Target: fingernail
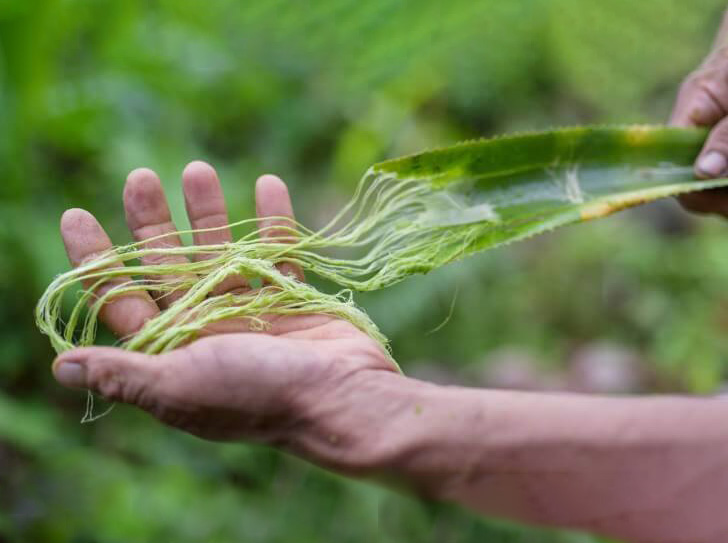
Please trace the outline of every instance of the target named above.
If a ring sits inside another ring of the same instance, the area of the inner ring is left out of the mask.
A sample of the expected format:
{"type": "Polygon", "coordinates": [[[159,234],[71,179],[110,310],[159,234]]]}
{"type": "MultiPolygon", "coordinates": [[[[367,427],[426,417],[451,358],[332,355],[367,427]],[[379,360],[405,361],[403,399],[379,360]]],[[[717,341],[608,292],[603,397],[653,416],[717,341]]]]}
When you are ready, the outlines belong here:
{"type": "Polygon", "coordinates": [[[85,367],[78,363],[69,361],[65,361],[54,365],[53,370],[54,375],[58,382],[63,385],[70,388],[86,388],[86,376],[85,367]]]}
{"type": "Polygon", "coordinates": [[[698,160],[697,165],[698,170],[707,176],[714,177],[720,176],[725,170],[728,165],[728,161],[722,153],[717,151],[710,151],[698,160]]]}

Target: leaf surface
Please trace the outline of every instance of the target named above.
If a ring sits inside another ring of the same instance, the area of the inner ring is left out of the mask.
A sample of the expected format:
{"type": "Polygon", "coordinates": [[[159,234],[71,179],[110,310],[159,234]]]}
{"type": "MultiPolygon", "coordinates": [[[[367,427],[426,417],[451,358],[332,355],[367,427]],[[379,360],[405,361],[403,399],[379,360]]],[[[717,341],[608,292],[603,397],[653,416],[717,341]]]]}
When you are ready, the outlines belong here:
{"type": "Polygon", "coordinates": [[[469,142],[375,164],[371,170],[377,174],[390,175],[402,181],[425,183],[430,189],[424,198],[427,203],[418,220],[431,227],[447,229],[450,233],[459,228],[471,238],[466,247],[458,246],[455,253],[447,254],[447,246],[434,262],[438,265],[473,252],[520,240],[564,225],[603,217],[620,210],[661,198],[695,191],[728,186],[728,179],[694,181],[692,165],[707,135],[706,130],[640,125],[634,126],[578,127],[513,135],[469,142]]]}

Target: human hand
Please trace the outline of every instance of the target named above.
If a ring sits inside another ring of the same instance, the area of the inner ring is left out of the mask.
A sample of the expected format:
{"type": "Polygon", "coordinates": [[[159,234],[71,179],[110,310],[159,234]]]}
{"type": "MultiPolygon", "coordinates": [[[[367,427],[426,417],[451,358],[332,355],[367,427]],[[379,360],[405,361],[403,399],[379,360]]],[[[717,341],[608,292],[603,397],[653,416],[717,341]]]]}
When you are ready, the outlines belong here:
{"type": "MultiPolygon", "coordinates": [[[[677,541],[724,541],[727,526],[722,504],[728,496],[725,422],[728,412],[726,400],[675,398],[615,398],[482,390],[429,384],[399,375],[378,344],[346,322],[318,315],[273,319],[269,333],[250,333],[242,320],[229,321],[180,349],[156,357],[102,346],[83,348],[61,354],[53,365],[57,379],[67,386],[89,388],[109,399],[137,405],[168,424],[208,439],[249,439],[281,446],[318,464],[351,475],[376,477],[436,499],[458,503],[481,513],[531,523],[593,531],[621,539],[667,543],[677,541]]],[[[135,238],[142,241],[174,230],[159,180],[150,170],[137,170],[129,176],[124,196],[128,222],[135,238]]],[[[191,163],[182,174],[187,210],[194,229],[228,224],[217,175],[207,164],[191,163]]],[[[64,213],[61,229],[71,262],[76,266],[107,250],[112,244],[92,215],[79,209],[64,213]]],[[[100,317],[121,337],[132,333],[171,302],[165,298],[152,299],[146,293],[118,297],[107,304],[100,317]]],[[[287,191],[282,181],[267,175],[257,181],[256,196],[259,217],[293,216],[287,191]]],[[[197,234],[195,243],[220,243],[230,238],[228,229],[197,234]]],[[[244,278],[238,277],[224,289],[247,289],[244,278]]],[[[180,243],[175,235],[165,243],[180,243]]]]}
{"type": "MultiPolygon", "coordinates": [[[[695,172],[698,178],[717,178],[728,175],[728,11],[727,11],[712,50],[701,65],[686,78],[680,88],[670,121],[673,125],[687,127],[705,127],[712,128],[710,134],[695,164],[695,172]]],[[[682,205],[692,211],[703,213],[716,213],[728,218],[728,189],[716,189],[688,194],[680,197],[682,205]]]]}
{"type": "MultiPolygon", "coordinates": [[[[220,322],[206,329],[203,337],[169,353],[153,356],[107,347],[80,348],[61,354],[53,364],[54,375],[61,384],[75,388],[87,388],[111,401],[135,404],[163,422],[203,438],[219,440],[249,439],[269,443],[285,443],[291,439],[290,433],[305,423],[314,409],[367,375],[393,371],[395,367],[379,344],[348,322],[327,316],[315,314],[272,317],[266,333],[251,333],[247,322],[241,319],[220,322]]],[[[134,239],[141,242],[169,233],[168,237],[147,242],[146,247],[180,245],[159,178],[150,169],[137,169],[128,176],[123,197],[127,222],[134,239]]],[[[222,227],[229,223],[221,186],[213,167],[201,162],[192,162],[183,171],[183,188],[187,212],[193,230],[222,227]]],[[[155,299],[144,291],[112,299],[103,308],[99,317],[119,338],[133,335],[143,324],[183,295],[178,291],[155,299]]],[[[69,209],[61,219],[61,232],[70,262],[76,266],[94,259],[112,246],[110,239],[90,212],[79,209],[69,209]]],[[[256,209],[265,236],[280,237],[270,216],[294,218],[287,187],[279,178],[269,175],[259,178],[256,185],[256,209]]],[[[194,234],[195,244],[219,244],[232,240],[229,228],[194,234]]],[[[220,285],[215,294],[250,288],[244,276],[231,277],[220,285]]],[[[280,270],[303,279],[302,269],[281,263],[280,270]]],[[[178,255],[165,257],[168,263],[187,259],[178,255]]],[[[143,260],[144,264],[160,263],[153,256],[143,260]]],[[[101,285],[97,296],[113,285],[101,285]]]]}

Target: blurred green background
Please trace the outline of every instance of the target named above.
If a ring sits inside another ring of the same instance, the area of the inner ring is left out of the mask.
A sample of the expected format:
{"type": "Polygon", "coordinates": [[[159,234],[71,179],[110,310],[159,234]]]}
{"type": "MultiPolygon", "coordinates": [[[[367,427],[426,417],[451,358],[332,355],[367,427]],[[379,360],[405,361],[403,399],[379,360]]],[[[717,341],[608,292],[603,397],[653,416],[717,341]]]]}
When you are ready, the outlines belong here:
{"type": "MultiPolygon", "coordinates": [[[[175,432],[122,405],[96,424],[80,425],[85,397],[54,385],[48,368],[54,353],[33,325],[32,307],[51,278],[68,268],[56,228],[63,209],[81,205],[98,216],[118,242],[127,242],[120,197],[126,172],[141,165],[155,169],[165,182],[178,226],[186,227],[179,183],[181,169],[192,159],[206,159],[218,168],[235,220],[251,215],[253,179],[265,172],[279,173],[290,185],[299,216],[308,226],[319,226],[347,199],[363,171],[375,161],[426,148],[507,131],[584,123],[664,122],[680,82],[708,49],[726,3],[722,0],[502,0],[255,2],[154,0],[0,0],[0,542],[418,542],[593,542],[592,536],[545,531],[479,518],[452,507],[426,503],[369,484],[346,480],[264,447],[210,444],[175,432]]],[[[442,383],[601,392],[711,392],[721,390],[728,366],[728,295],[728,230],[721,220],[689,217],[673,202],[666,202],[485,254],[358,299],[392,340],[395,355],[408,373],[442,383]]]]}

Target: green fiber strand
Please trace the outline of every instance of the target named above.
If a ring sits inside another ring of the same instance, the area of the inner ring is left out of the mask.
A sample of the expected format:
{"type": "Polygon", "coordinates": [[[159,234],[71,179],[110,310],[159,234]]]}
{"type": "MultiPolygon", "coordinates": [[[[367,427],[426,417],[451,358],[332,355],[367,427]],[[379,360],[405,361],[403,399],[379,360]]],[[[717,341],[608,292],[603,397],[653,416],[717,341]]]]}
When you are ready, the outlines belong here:
{"type": "MultiPolygon", "coordinates": [[[[413,274],[426,272],[473,253],[520,240],[567,224],[599,218],[625,208],[669,196],[728,185],[728,180],[693,181],[692,163],[706,137],[705,130],[641,126],[581,127],[521,134],[475,141],[384,162],[372,166],[361,180],[350,202],[318,233],[290,219],[276,217],[278,225],[247,234],[236,241],[219,245],[149,248],[149,240],[114,248],[102,257],[56,277],[38,302],[35,321],[57,352],[94,343],[101,306],[118,297],[148,293],[157,298],[174,292],[183,293],[169,308],[147,322],[133,337],[120,339],[122,348],[149,353],[163,353],[195,339],[215,324],[237,318],[250,331],[268,330],[272,320],[286,315],[324,314],[347,320],[384,346],[388,343],[371,319],[354,304],[351,292],[385,288],[413,274]],[[336,294],[323,293],[280,272],[276,264],[293,263],[346,289],[336,294]],[[213,296],[217,286],[232,274],[260,280],[262,288],[213,296]],[[134,263],[153,255],[160,263],[173,254],[190,257],[187,263],[144,265],[134,263]],[[61,319],[63,302],[79,283],[85,284],[66,320],[61,319]]],[[[239,226],[253,222],[249,219],[230,225],[239,226]]]]}

